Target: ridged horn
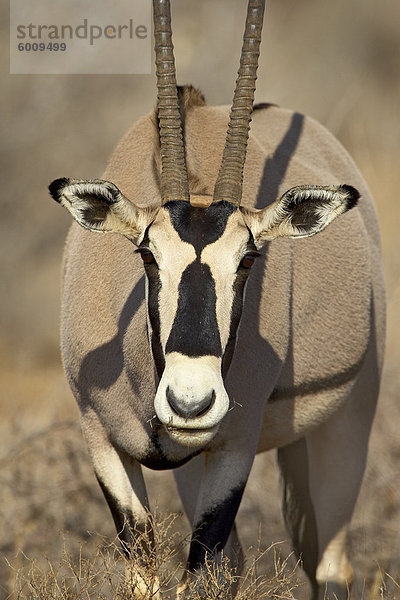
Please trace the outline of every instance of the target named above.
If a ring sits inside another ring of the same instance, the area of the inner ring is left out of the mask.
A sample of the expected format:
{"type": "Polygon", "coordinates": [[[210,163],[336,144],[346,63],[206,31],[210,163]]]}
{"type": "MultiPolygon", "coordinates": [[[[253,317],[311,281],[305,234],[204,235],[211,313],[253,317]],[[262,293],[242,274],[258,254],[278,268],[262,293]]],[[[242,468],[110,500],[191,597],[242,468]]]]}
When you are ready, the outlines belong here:
{"type": "Polygon", "coordinates": [[[265,0],[249,0],[240,64],[231,110],[225,145],[223,153],[222,161],[214,191],[213,201],[225,200],[239,206],[241,201],[242,191],[243,170],[244,166],[253,105],[263,19],[265,0]]]}
{"type": "Polygon", "coordinates": [[[180,200],[189,201],[189,192],[181,120],[178,102],[175,67],[172,39],[170,8],[170,0],[153,0],[153,8],[156,64],[157,86],[157,104],[162,171],[161,176],[161,199],[163,205],[170,200],[180,200]]]}

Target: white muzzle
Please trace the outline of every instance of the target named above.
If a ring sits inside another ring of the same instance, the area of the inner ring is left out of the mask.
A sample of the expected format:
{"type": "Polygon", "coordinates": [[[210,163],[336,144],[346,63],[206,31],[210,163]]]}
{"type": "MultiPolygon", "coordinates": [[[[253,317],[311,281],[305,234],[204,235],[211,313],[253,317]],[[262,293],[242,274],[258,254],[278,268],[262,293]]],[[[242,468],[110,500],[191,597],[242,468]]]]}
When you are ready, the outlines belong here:
{"type": "Polygon", "coordinates": [[[156,393],[154,404],[157,417],[165,426],[171,438],[179,443],[188,446],[200,446],[206,444],[215,434],[221,421],[229,409],[229,398],[224,386],[221,374],[221,360],[214,356],[208,356],[193,358],[174,352],[166,355],[165,368],[156,393]]]}

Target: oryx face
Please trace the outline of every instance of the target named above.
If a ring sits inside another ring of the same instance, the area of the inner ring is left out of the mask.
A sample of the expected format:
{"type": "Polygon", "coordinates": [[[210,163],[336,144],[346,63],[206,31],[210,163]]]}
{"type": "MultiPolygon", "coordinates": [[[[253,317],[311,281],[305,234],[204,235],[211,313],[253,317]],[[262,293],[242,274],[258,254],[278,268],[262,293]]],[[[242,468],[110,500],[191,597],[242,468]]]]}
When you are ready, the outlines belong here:
{"type": "Polygon", "coordinates": [[[245,223],[240,210],[229,202],[216,202],[205,208],[195,208],[187,202],[173,201],[164,205],[147,231],[138,249],[142,257],[147,278],[147,298],[150,338],[153,355],[160,379],[155,399],[156,414],[174,440],[191,446],[202,445],[212,438],[229,407],[229,400],[223,382],[223,377],[229,367],[241,312],[244,289],[249,271],[258,253],[250,232],[245,223]]]}
{"type": "Polygon", "coordinates": [[[243,171],[254,94],[264,3],[251,7],[244,37],[241,61],[221,163],[212,199],[190,195],[182,125],[183,90],[177,89],[171,37],[168,2],[156,2],[154,6],[158,98],[157,109],[158,137],[161,162],[160,183],[160,204],[143,207],[132,204],[112,182],[61,179],[54,181],[49,188],[53,198],[67,208],[79,224],[93,231],[120,233],[135,243],[142,257],[147,278],[148,326],[153,357],[160,379],[154,402],[156,414],[174,440],[185,445],[201,447],[211,440],[229,407],[229,401],[222,378],[229,367],[241,314],[245,284],[258,249],[276,237],[306,237],[322,231],[330,222],[357,202],[358,192],[349,186],[295,186],[262,210],[256,211],[241,207],[243,171]]]}
{"type": "Polygon", "coordinates": [[[147,283],[148,326],[153,357],[160,379],[154,402],[156,414],[174,440],[188,446],[203,446],[212,439],[229,407],[229,400],[222,381],[231,360],[241,313],[246,280],[259,249],[267,242],[279,237],[305,237],[319,233],[336,217],[356,204],[359,192],[349,186],[302,186],[290,189],[278,200],[260,211],[249,210],[224,200],[215,201],[205,208],[196,207],[186,200],[167,201],[162,205],[140,208],[129,201],[112,182],[59,179],[51,183],[50,190],[53,197],[69,210],[79,224],[90,230],[119,233],[131,240],[138,248],[143,260],[147,283]]]}

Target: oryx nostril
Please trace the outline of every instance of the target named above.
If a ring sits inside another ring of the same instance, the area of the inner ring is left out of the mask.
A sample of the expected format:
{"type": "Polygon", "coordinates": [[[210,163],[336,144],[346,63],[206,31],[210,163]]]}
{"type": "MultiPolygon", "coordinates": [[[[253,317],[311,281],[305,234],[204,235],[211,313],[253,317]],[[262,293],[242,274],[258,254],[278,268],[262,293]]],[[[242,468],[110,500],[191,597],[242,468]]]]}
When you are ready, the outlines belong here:
{"type": "Polygon", "coordinates": [[[213,405],[215,400],[215,392],[213,389],[212,392],[201,401],[198,405],[198,411],[196,414],[197,418],[203,415],[210,410],[210,409],[213,405]]]}
{"type": "Polygon", "coordinates": [[[174,412],[179,416],[185,419],[189,419],[202,416],[211,408],[215,400],[215,393],[213,389],[209,394],[199,401],[193,401],[189,403],[177,398],[171,389],[167,386],[166,395],[169,404],[174,412]]]}

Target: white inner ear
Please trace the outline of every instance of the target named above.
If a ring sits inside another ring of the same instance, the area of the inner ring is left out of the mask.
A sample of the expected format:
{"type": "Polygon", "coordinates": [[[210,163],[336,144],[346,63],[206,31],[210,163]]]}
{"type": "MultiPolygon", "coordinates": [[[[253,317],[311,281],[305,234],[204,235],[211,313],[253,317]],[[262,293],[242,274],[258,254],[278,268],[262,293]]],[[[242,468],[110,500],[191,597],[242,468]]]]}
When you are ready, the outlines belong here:
{"type": "Polygon", "coordinates": [[[68,185],[63,188],[60,194],[60,202],[72,215],[80,225],[91,230],[98,231],[112,231],[115,226],[111,221],[109,224],[109,218],[112,214],[116,197],[120,196],[119,190],[114,186],[105,182],[76,182],[68,185]],[[95,208],[96,198],[92,197],[98,197],[99,209],[99,220],[88,219],[86,214],[93,207],[93,218],[96,213],[95,208]],[[100,204],[102,207],[100,216],[100,204]],[[104,214],[106,218],[101,218],[104,214]]]}
{"type": "Polygon", "coordinates": [[[64,189],[62,193],[71,198],[75,197],[76,199],[76,194],[100,195],[109,199],[110,203],[115,202],[116,196],[121,194],[116,186],[109,182],[102,182],[92,181],[94,182],[76,183],[72,183],[67,186],[64,189]]]}
{"type": "Polygon", "coordinates": [[[257,247],[261,247],[265,243],[279,237],[301,238],[313,236],[326,228],[336,217],[344,213],[348,209],[347,202],[350,196],[349,192],[341,187],[335,187],[325,188],[317,186],[299,187],[287,191],[279,200],[259,212],[243,211],[243,215],[252,232],[257,247]],[[299,226],[292,222],[309,201],[313,214],[306,215],[308,221],[304,223],[304,228],[299,226]]]}
{"type": "Polygon", "coordinates": [[[279,235],[295,238],[309,237],[318,233],[324,229],[338,216],[344,213],[348,209],[347,204],[349,193],[341,187],[324,188],[316,186],[313,186],[302,188],[294,188],[286,193],[282,198],[282,202],[289,200],[290,205],[296,204],[291,208],[286,210],[286,218],[284,218],[279,226],[279,235]],[[292,223],[292,219],[296,214],[296,210],[301,211],[301,206],[309,202],[314,214],[314,218],[310,218],[309,222],[304,224],[304,229],[299,227],[292,223]]]}
{"type": "Polygon", "coordinates": [[[147,227],[155,216],[158,208],[153,206],[142,208],[137,207],[133,204],[110,182],[79,182],[70,184],[63,189],[60,195],[61,204],[67,209],[81,226],[92,231],[106,233],[118,233],[125,236],[136,244],[140,243],[147,227]],[[96,220],[96,195],[98,198],[99,208],[99,218],[96,220]],[[93,214],[88,218],[91,208],[93,214]]]}

